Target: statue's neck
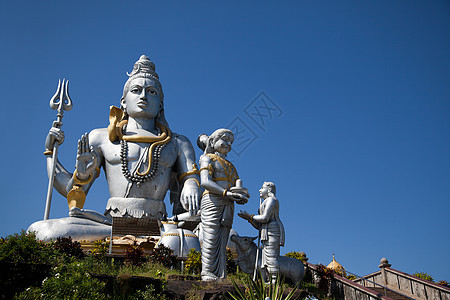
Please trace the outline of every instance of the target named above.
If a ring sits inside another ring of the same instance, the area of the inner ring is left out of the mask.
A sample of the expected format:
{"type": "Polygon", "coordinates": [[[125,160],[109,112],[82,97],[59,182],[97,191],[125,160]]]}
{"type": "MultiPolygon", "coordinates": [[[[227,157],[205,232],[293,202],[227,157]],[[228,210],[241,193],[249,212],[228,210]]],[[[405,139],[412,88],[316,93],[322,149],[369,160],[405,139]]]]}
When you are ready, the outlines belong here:
{"type": "Polygon", "coordinates": [[[140,118],[133,118],[129,117],[126,129],[127,132],[134,132],[132,131],[137,130],[141,131],[142,130],[150,132],[156,135],[158,135],[158,131],[155,125],[155,121],[154,119],[140,118]]]}
{"type": "Polygon", "coordinates": [[[227,154],[223,154],[219,152],[215,151],[214,153],[220,157],[225,159],[226,158],[227,154]]]}

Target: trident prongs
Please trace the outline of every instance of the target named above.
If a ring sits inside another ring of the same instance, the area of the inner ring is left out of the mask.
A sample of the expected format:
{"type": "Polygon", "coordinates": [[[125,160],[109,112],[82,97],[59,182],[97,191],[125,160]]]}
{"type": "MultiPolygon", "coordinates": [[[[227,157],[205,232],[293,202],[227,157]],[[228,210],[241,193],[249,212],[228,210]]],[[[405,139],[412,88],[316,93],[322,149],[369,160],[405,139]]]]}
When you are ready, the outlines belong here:
{"type": "Polygon", "coordinates": [[[64,113],[64,111],[69,111],[72,109],[73,105],[68,92],[69,80],[66,81],[64,78],[61,85],[61,80],[59,79],[57,91],[51,99],[50,102],[50,106],[53,110],[57,110],[58,114],[57,115],[57,121],[55,122],[61,123],[62,118],[64,113]]]}

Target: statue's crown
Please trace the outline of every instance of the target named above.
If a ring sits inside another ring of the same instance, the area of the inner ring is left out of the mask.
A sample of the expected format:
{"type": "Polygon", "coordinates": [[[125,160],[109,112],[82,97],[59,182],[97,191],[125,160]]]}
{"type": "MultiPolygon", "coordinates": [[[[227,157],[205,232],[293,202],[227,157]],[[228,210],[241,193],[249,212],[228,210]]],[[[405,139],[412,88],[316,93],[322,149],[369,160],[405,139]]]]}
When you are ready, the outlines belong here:
{"type": "Polygon", "coordinates": [[[152,75],[155,79],[159,81],[159,77],[157,73],[155,71],[155,64],[149,60],[151,59],[145,55],[141,55],[139,59],[134,65],[132,72],[126,74],[130,77],[132,77],[140,73],[144,73],[152,75]]]}

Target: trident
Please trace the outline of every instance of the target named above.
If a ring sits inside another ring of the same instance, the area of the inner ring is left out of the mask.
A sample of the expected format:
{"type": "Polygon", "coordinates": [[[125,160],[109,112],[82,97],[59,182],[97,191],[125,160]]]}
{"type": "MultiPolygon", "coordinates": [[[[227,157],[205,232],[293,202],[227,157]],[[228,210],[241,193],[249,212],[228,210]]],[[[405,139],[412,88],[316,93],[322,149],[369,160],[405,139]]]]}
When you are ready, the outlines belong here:
{"type": "MultiPolygon", "coordinates": [[[[50,101],[50,106],[52,110],[57,110],[57,117],[56,121],[54,121],[52,126],[55,128],[59,128],[63,125],[62,120],[64,111],[70,111],[73,105],[68,92],[68,85],[69,81],[67,81],[64,78],[61,85],[61,80],[59,79],[58,87],[56,92],[50,101]]],[[[55,142],[53,148],[51,171],[49,179],[46,202],[44,217],[46,221],[49,217],[53,188],[55,171],[56,167],[57,158],[57,154],[59,143],[55,142]]]]}

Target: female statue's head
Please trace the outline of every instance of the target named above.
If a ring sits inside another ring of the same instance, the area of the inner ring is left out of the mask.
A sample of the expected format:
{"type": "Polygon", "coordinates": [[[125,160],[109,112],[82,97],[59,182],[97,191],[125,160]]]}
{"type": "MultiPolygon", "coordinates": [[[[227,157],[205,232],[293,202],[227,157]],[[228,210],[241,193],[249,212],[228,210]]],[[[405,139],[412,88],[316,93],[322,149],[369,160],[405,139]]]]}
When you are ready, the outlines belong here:
{"type": "MultiPolygon", "coordinates": [[[[134,83],[145,82],[149,85],[151,85],[152,90],[151,91],[152,94],[158,95],[159,105],[155,119],[155,121],[167,127],[169,126],[165,118],[164,111],[164,97],[161,83],[160,83],[158,74],[155,71],[155,66],[146,55],[142,55],[138,61],[134,65],[132,72],[128,74],[129,78],[124,86],[123,93],[121,100],[121,107],[124,111],[127,119],[128,117],[126,101],[127,96],[130,92],[130,87],[132,92],[137,92],[133,90],[134,83]]],[[[152,103],[148,104],[151,106],[152,103]]]]}
{"type": "Polygon", "coordinates": [[[204,153],[213,153],[217,152],[221,154],[226,155],[231,149],[231,145],[234,140],[234,135],[232,131],[227,129],[218,129],[209,136],[205,134],[200,135],[197,140],[197,144],[200,149],[204,150],[204,153]]]}

